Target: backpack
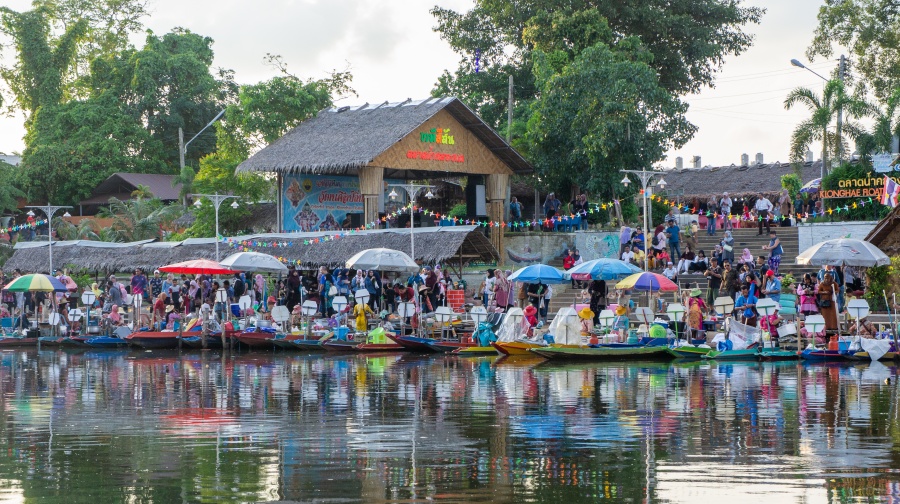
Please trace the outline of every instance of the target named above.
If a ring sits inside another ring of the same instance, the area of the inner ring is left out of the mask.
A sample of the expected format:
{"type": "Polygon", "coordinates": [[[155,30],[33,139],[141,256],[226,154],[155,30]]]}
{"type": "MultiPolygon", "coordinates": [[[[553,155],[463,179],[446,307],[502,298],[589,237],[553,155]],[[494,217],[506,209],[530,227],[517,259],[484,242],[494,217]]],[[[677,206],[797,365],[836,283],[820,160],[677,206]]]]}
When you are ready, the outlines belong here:
{"type": "Polygon", "coordinates": [[[651,243],[653,246],[657,246],[659,243],[658,234],[654,234],[652,238],[651,243]]]}
{"type": "Polygon", "coordinates": [[[233,286],[234,298],[239,298],[245,293],[244,283],[241,279],[237,278],[233,286]]]}

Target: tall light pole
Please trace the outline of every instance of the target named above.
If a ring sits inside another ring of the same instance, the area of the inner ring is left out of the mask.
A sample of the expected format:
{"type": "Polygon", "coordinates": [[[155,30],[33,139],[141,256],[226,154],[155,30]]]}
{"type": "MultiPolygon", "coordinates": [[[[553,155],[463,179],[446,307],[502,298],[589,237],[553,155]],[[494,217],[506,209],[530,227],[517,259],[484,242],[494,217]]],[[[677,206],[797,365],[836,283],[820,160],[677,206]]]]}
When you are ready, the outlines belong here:
{"type": "MultiPolygon", "coordinates": [[[[240,199],[239,197],[231,195],[221,195],[217,194],[193,194],[192,196],[195,200],[194,205],[197,209],[202,207],[202,203],[200,199],[204,197],[208,199],[213,203],[215,211],[215,243],[216,261],[220,261],[219,250],[219,243],[218,239],[219,233],[219,209],[222,203],[228,199],[240,199]]],[[[237,201],[234,201],[230,206],[236,210],[239,206],[237,201]]]]}
{"type": "MultiPolygon", "coordinates": [[[[205,126],[187,142],[184,142],[184,135],[183,130],[180,126],[178,130],[179,138],[179,152],[180,170],[179,175],[184,171],[185,165],[185,158],[188,145],[197,138],[207,129],[223,116],[226,111],[223,109],[205,126]]],[[[186,205],[186,201],[182,202],[186,205]]]]}
{"type": "Polygon", "coordinates": [[[654,175],[660,175],[660,179],[656,184],[661,190],[665,188],[667,184],[662,177],[660,172],[641,170],[619,170],[626,174],[620,182],[627,188],[631,181],[627,174],[634,174],[638,176],[641,181],[643,190],[642,198],[643,204],[644,238],[645,253],[644,254],[644,271],[648,270],[647,244],[649,243],[647,236],[649,232],[648,215],[648,204],[647,202],[649,195],[648,185],[654,175]]]}
{"type": "MultiPolygon", "coordinates": [[[[408,196],[411,204],[410,215],[410,229],[411,251],[411,257],[415,262],[414,228],[414,221],[415,203],[418,193],[423,189],[428,189],[425,198],[432,199],[434,196],[431,190],[433,186],[420,184],[407,183],[405,184],[391,184],[390,187],[398,187],[404,189],[408,196]]],[[[389,196],[393,200],[399,196],[393,188],[389,196]]]]}
{"type": "MultiPolygon", "coordinates": [[[[842,160],[842,152],[843,148],[842,141],[842,105],[839,105],[838,110],[836,130],[838,141],[837,151],[839,164],[842,160]]],[[[796,59],[789,60],[793,66],[807,70],[827,83],[828,79],[804,65],[803,63],[796,59]]],[[[838,77],[843,83],[845,78],[846,58],[842,53],[839,62],[838,77]]],[[[827,147],[827,141],[823,136],[823,148],[822,167],[820,171],[820,178],[824,178],[825,170],[825,164],[827,157],[826,149],[827,147]]],[[[823,92],[823,100],[824,98],[824,90],[823,92]]]]}
{"type": "MultiPolygon", "coordinates": [[[[65,209],[71,209],[71,206],[57,206],[48,204],[43,206],[28,206],[25,208],[42,210],[47,215],[48,223],[48,239],[49,261],[49,273],[52,274],[53,270],[53,265],[52,244],[53,240],[52,233],[52,217],[58,210],[65,209]]],[[[33,216],[35,215],[33,211],[29,210],[26,215],[33,216]]],[[[66,217],[72,216],[66,211],[63,216],[66,217]]]]}

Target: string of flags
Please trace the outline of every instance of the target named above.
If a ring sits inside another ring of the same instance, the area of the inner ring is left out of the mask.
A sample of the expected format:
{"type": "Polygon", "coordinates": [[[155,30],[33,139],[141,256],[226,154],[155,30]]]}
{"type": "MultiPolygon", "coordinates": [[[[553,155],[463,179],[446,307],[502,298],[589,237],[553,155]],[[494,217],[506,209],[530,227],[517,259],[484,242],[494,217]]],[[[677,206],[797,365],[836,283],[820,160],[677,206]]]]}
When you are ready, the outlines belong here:
{"type": "Polygon", "coordinates": [[[40,226],[47,224],[47,219],[37,220],[32,223],[25,223],[3,228],[0,228],[0,234],[5,233],[16,232],[21,231],[27,229],[34,229],[40,226]]]}

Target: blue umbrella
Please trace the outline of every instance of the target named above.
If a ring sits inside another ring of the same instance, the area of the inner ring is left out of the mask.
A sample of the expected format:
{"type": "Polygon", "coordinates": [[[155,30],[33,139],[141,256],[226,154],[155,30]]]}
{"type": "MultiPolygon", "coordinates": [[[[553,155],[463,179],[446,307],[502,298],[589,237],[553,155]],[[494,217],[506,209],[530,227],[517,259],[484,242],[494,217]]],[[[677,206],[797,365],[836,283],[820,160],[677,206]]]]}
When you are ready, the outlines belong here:
{"type": "Polygon", "coordinates": [[[616,259],[608,258],[602,258],[585,262],[567,271],[569,275],[576,280],[582,281],[591,280],[613,280],[624,275],[629,275],[642,272],[640,268],[630,263],[616,259]]]}
{"type": "Polygon", "coordinates": [[[536,264],[527,266],[516,271],[508,279],[509,281],[518,282],[552,284],[565,283],[566,281],[561,271],[551,266],[540,264],[536,264]]]}
{"type": "Polygon", "coordinates": [[[821,184],[821,178],[817,178],[809,182],[803,186],[800,190],[801,193],[811,193],[818,192],[821,184]]]}

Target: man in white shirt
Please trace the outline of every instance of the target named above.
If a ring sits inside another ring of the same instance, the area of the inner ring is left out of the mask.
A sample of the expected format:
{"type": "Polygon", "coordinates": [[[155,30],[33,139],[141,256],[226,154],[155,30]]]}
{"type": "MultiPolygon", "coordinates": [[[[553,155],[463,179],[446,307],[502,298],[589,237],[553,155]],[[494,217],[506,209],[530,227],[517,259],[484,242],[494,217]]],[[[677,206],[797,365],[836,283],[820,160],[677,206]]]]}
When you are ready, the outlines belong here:
{"type": "Polygon", "coordinates": [[[629,263],[633,262],[634,257],[634,253],[629,249],[627,249],[622,253],[621,260],[629,263]]]}
{"type": "Polygon", "coordinates": [[[677,270],[674,265],[672,261],[668,261],[667,266],[662,273],[664,276],[670,280],[675,281],[677,274],[677,270]]]}
{"type": "Polygon", "coordinates": [[[758,216],[758,236],[763,234],[762,227],[765,225],[767,235],[770,231],[770,215],[773,209],[772,203],[760,193],[757,198],[754,207],[758,216]]]}

